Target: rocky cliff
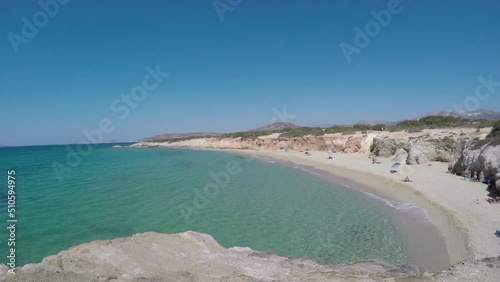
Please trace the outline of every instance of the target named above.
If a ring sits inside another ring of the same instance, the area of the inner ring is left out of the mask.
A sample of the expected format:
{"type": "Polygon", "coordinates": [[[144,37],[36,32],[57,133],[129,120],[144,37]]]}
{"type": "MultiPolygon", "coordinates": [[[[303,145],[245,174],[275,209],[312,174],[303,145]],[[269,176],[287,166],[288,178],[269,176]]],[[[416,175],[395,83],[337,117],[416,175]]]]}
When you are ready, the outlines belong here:
{"type": "Polygon", "coordinates": [[[380,132],[372,131],[363,133],[359,132],[351,135],[335,134],[326,134],[322,136],[307,136],[286,138],[276,134],[261,136],[255,139],[229,138],[202,138],[171,142],[156,143],[152,142],[140,142],[130,147],[178,147],[201,148],[230,149],[275,150],[281,150],[287,148],[294,151],[303,151],[307,149],[315,151],[324,151],[331,150],[342,153],[365,153],[383,157],[391,157],[396,160],[412,165],[425,164],[432,161],[447,162],[453,165],[455,173],[461,174],[466,168],[475,171],[480,171],[489,179],[497,179],[500,188],[500,143],[499,138],[486,138],[491,128],[479,130],[472,128],[465,128],[461,129],[436,129],[413,133],[401,132],[380,132]]]}
{"type": "Polygon", "coordinates": [[[413,165],[420,164],[425,164],[431,161],[447,162],[452,165],[454,173],[461,174],[467,169],[470,171],[479,171],[482,175],[488,179],[495,179],[497,182],[497,187],[500,187],[500,138],[484,138],[484,136],[475,136],[464,134],[460,136],[455,136],[451,135],[435,137],[430,134],[426,134],[418,137],[409,137],[407,140],[390,138],[386,137],[382,138],[374,138],[372,152],[376,155],[386,157],[395,156],[405,160],[407,164],[413,165]]]}
{"type": "Polygon", "coordinates": [[[480,171],[489,179],[496,179],[496,184],[497,188],[500,188],[500,138],[479,139],[475,139],[465,142],[460,157],[455,164],[454,169],[457,173],[462,169],[468,168],[472,171],[480,171]]]}
{"type": "Polygon", "coordinates": [[[426,273],[414,266],[396,266],[374,261],[357,262],[352,264],[326,266],[317,264],[311,261],[281,257],[267,252],[257,252],[247,248],[233,248],[227,249],[219,245],[210,235],[193,232],[187,232],[178,234],[145,233],[109,241],[97,241],[75,247],[43,260],[40,264],[28,265],[16,270],[16,274],[9,274],[5,265],[0,265],[0,281],[48,281],[52,282],[93,281],[135,281],[139,282],[182,281],[366,281],[476,281],[500,281],[500,264],[498,258],[472,262],[463,263],[447,271],[435,274],[426,273]]]}
{"type": "Polygon", "coordinates": [[[201,148],[228,149],[278,150],[286,148],[296,151],[302,151],[306,149],[319,151],[334,150],[335,152],[352,153],[360,152],[367,153],[371,150],[373,139],[377,134],[360,134],[350,135],[332,134],[320,136],[308,136],[285,138],[275,134],[267,136],[262,136],[255,139],[229,138],[207,138],[193,139],[174,142],[165,142],[161,143],[151,142],[140,142],[130,147],[178,147],[201,148]]]}

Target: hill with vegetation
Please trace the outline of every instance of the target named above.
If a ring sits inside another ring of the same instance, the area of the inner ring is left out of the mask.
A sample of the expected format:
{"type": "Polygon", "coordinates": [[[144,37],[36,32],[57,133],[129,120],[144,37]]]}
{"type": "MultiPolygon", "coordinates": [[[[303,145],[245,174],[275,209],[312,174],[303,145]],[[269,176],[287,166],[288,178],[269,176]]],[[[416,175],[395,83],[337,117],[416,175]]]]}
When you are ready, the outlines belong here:
{"type": "Polygon", "coordinates": [[[402,121],[392,126],[388,125],[380,124],[371,125],[367,124],[358,124],[347,126],[337,125],[326,128],[314,127],[298,127],[286,129],[259,131],[251,131],[231,133],[218,136],[220,138],[235,138],[240,137],[243,139],[255,139],[260,136],[264,136],[272,134],[279,133],[281,138],[287,138],[300,137],[309,135],[314,136],[321,136],[327,134],[331,134],[340,133],[345,135],[349,134],[353,134],[357,132],[380,131],[389,131],[393,132],[400,131],[405,131],[410,133],[419,132],[425,129],[450,128],[483,128],[492,127],[500,122],[487,120],[472,121],[463,118],[448,116],[427,116],[416,120],[408,120],[402,121]]]}
{"type": "Polygon", "coordinates": [[[392,132],[403,131],[410,133],[420,132],[425,129],[466,128],[474,128],[479,129],[483,128],[494,127],[490,137],[496,137],[500,136],[500,119],[496,120],[471,120],[466,118],[447,115],[432,115],[416,119],[406,120],[391,124],[372,124],[360,123],[352,125],[334,125],[326,128],[303,126],[299,126],[289,123],[279,122],[247,131],[222,134],[216,133],[197,133],[175,134],[166,134],[148,138],[143,141],[156,142],[167,142],[169,143],[192,139],[212,137],[219,138],[240,138],[246,140],[254,140],[261,136],[267,136],[273,134],[279,134],[279,138],[289,138],[307,136],[321,136],[327,134],[342,134],[346,135],[353,134],[357,132],[382,131],[388,131],[392,132]]]}
{"type": "Polygon", "coordinates": [[[266,132],[271,131],[281,131],[288,130],[300,127],[292,123],[286,122],[276,122],[265,126],[249,130],[250,131],[262,131],[266,132]]]}

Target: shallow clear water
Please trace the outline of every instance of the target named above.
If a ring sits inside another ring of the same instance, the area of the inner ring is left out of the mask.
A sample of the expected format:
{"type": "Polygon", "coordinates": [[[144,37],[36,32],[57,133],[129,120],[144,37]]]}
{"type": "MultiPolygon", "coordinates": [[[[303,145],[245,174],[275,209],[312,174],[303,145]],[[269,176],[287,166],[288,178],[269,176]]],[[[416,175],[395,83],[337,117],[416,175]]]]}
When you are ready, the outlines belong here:
{"type": "MultiPolygon", "coordinates": [[[[350,190],[302,170],[277,164],[268,160],[250,159],[237,155],[219,152],[172,149],[127,149],[113,148],[109,145],[99,145],[74,168],[62,174],[63,178],[59,180],[53,168],[54,161],[65,165],[70,146],[57,146],[0,148],[0,171],[1,199],[0,216],[7,227],[7,169],[15,169],[17,181],[17,265],[36,262],[65,249],[85,242],[129,236],[136,233],[150,231],[174,233],[190,230],[211,234],[224,247],[243,246],[262,251],[271,251],[280,255],[312,259],[323,264],[334,264],[366,259],[378,259],[397,264],[408,263],[408,247],[404,238],[394,226],[383,202],[360,192],[350,190]],[[220,175],[218,183],[210,176],[211,172],[220,175]]],[[[3,227],[0,239],[1,263],[6,263],[8,235],[3,227]]]]}

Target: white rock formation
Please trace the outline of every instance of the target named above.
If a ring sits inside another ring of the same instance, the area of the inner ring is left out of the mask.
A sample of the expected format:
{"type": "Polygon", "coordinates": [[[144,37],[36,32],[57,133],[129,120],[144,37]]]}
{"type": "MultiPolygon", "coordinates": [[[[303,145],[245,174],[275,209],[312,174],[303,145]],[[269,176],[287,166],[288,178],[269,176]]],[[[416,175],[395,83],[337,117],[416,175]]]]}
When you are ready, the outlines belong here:
{"type": "Polygon", "coordinates": [[[93,281],[140,281],[144,282],[175,281],[293,281],[463,281],[500,281],[500,264],[498,258],[461,264],[447,271],[436,274],[422,273],[420,269],[410,266],[395,266],[374,261],[358,262],[344,265],[330,266],[319,265],[311,261],[286,258],[263,252],[255,252],[248,248],[233,248],[227,249],[219,245],[210,235],[193,232],[186,232],[178,234],[145,233],[109,241],[97,241],[75,247],[43,260],[40,264],[27,265],[17,270],[15,275],[8,273],[5,265],[0,266],[0,281],[48,281],[52,282],[93,281]]]}

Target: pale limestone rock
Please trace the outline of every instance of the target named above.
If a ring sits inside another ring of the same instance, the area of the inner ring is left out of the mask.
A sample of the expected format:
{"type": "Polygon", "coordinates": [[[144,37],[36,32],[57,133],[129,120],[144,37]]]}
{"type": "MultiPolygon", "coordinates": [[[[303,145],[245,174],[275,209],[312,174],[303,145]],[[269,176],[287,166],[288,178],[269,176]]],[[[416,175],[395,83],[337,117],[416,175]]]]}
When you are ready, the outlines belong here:
{"type": "Polygon", "coordinates": [[[5,266],[0,266],[0,281],[12,282],[19,281],[75,282],[90,281],[148,281],[152,282],[169,281],[331,281],[414,281],[500,281],[500,265],[497,258],[461,263],[447,271],[434,274],[429,274],[414,266],[397,266],[375,261],[356,262],[342,265],[320,265],[311,261],[281,257],[268,252],[257,252],[247,248],[223,248],[209,235],[189,231],[178,234],[161,234],[151,232],[108,241],[97,241],[77,246],[45,259],[39,264],[28,265],[16,270],[16,275],[8,274],[5,266]]]}
{"type": "Polygon", "coordinates": [[[500,140],[498,139],[482,140],[476,139],[467,144],[462,153],[462,157],[461,161],[463,167],[468,168],[472,171],[480,171],[484,173],[484,176],[490,179],[494,177],[498,180],[500,180],[500,140]]]}
{"type": "Polygon", "coordinates": [[[409,140],[408,144],[405,148],[408,152],[407,163],[411,165],[416,164],[424,164],[430,161],[436,161],[447,162],[451,161],[456,158],[456,154],[460,151],[459,144],[452,138],[444,138],[436,139],[428,138],[428,136],[424,136],[409,140]]]}
{"type": "Polygon", "coordinates": [[[373,145],[372,152],[377,156],[383,157],[387,157],[394,156],[398,151],[401,154],[399,150],[404,147],[405,141],[404,139],[397,139],[389,138],[385,137],[387,138],[374,138],[373,141],[373,145]]]}

